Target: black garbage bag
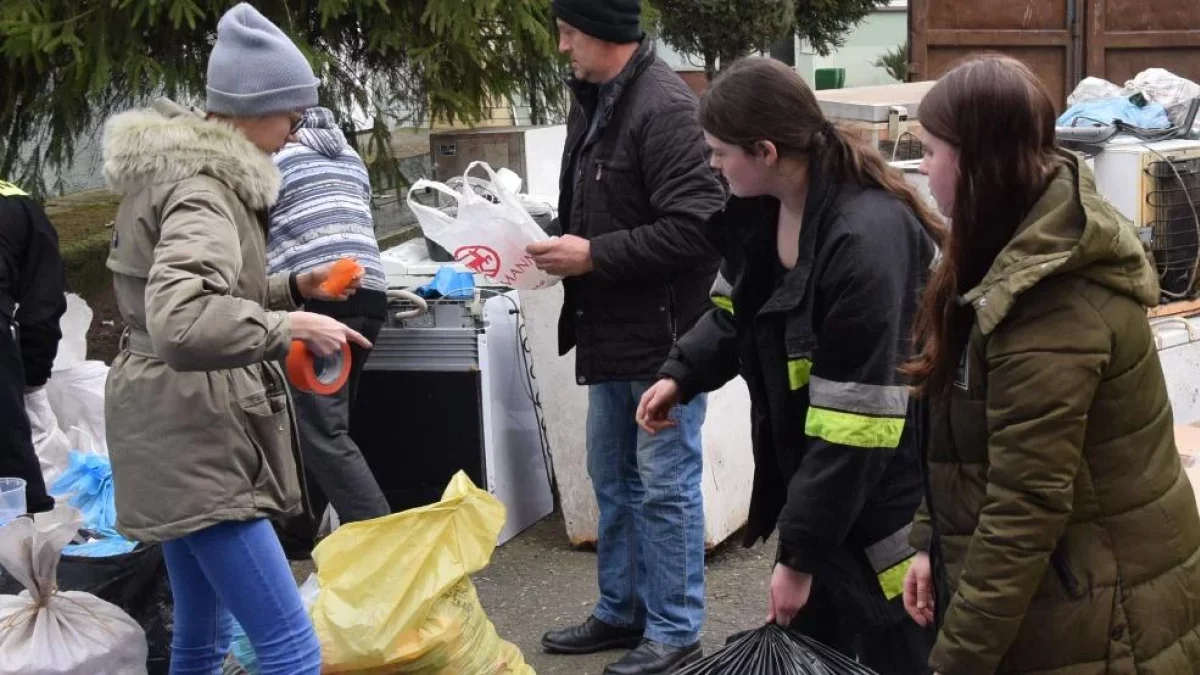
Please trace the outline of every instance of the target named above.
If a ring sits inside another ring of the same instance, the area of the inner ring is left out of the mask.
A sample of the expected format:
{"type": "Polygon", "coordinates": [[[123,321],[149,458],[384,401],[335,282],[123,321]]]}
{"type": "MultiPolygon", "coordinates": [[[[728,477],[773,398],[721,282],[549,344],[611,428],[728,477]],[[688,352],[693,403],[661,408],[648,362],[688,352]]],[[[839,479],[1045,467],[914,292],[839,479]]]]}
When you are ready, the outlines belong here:
{"type": "MultiPolygon", "coordinates": [[[[140,544],[137,548],[127,554],[105,557],[90,557],[63,555],[58,568],[58,589],[66,591],[80,591],[89,593],[119,607],[140,624],[146,633],[148,648],[147,668],[150,675],[167,675],[169,669],[173,619],[173,601],[161,546],[140,544]]],[[[19,595],[24,589],[20,583],[0,568],[0,594],[19,595]]]]}
{"type": "Polygon", "coordinates": [[[676,675],[877,675],[874,671],[856,662],[812,639],[770,623],[761,628],[733,636],[725,647],[719,651],[681,670],[676,671],[676,675]]]}

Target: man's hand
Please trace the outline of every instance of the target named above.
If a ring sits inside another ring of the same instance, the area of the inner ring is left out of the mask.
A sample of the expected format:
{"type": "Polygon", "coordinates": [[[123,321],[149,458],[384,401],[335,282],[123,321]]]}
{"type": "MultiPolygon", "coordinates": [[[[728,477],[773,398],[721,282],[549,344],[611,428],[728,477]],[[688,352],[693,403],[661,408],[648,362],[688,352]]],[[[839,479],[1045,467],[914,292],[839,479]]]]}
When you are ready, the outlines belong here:
{"type": "Polygon", "coordinates": [[[299,274],[296,279],[297,285],[303,298],[327,301],[344,301],[354,294],[361,286],[362,280],[366,271],[361,268],[342,293],[338,295],[332,295],[320,287],[329,278],[335,263],[330,263],[299,274]]]}
{"type": "Polygon", "coordinates": [[[789,626],[802,608],[807,604],[811,592],[813,576],[793,570],[782,564],[776,563],[770,585],[770,605],[767,623],[776,623],[785,627],[789,626]]]}
{"type": "Polygon", "coordinates": [[[581,276],[592,271],[593,267],[589,241],[575,235],[565,235],[529,245],[526,250],[532,257],[538,269],[553,275],[563,277],[581,276]]]}

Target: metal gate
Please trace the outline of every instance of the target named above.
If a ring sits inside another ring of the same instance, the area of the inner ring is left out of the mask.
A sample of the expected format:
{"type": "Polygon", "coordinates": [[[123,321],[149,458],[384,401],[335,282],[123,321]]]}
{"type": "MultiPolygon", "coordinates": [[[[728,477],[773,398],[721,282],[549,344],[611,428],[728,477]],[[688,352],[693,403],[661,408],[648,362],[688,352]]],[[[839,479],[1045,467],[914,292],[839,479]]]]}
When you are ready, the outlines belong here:
{"type": "Polygon", "coordinates": [[[1120,85],[1148,67],[1160,67],[1200,82],[1200,2],[1196,0],[1030,0],[1003,2],[992,0],[909,0],[910,26],[910,73],[913,80],[935,79],[969,54],[997,50],[1022,60],[1042,79],[1061,110],[1067,97],[1085,74],[1104,78],[1120,85]]]}

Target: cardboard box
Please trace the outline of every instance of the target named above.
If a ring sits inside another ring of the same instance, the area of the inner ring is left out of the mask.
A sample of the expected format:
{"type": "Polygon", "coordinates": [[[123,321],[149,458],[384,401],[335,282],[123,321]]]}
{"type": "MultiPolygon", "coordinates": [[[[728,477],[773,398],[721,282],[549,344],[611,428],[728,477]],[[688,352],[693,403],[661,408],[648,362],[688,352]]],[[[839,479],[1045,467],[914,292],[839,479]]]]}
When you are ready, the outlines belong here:
{"type": "Polygon", "coordinates": [[[1184,468],[1191,482],[1193,490],[1196,492],[1198,504],[1200,504],[1200,430],[1197,426],[1175,425],[1175,432],[1176,442],[1184,468]]]}

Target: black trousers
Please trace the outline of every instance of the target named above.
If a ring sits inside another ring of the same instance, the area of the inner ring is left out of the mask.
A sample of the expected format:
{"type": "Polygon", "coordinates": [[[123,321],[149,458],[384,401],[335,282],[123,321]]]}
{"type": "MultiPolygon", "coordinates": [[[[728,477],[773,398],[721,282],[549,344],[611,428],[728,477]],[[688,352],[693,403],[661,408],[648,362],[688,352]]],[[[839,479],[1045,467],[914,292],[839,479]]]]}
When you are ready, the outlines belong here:
{"type": "MultiPolygon", "coordinates": [[[[278,531],[286,550],[294,557],[303,557],[313,546],[322,515],[331,503],[343,523],[372,519],[391,513],[388,504],[362,453],[349,435],[349,417],[353,409],[362,372],[371,351],[351,343],[352,361],[350,375],[345,387],[335,395],[325,397],[292,390],[301,454],[304,461],[306,487],[312,512],[289,519],[278,531]]],[[[372,342],[377,338],[383,323],[381,319],[365,316],[337,316],[339,321],[362,334],[372,342]]]]}
{"type": "Polygon", "coordinates": [[[52,510],[55,502],[48,494],[37,455],[32,442],[32,434],[24,403],[25,376],[19,351],[9,319],[0,313],[0,477],[22,478],[26,481],[26,504],[28,512],[35,513],[52,510]]]}

